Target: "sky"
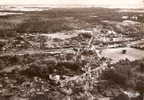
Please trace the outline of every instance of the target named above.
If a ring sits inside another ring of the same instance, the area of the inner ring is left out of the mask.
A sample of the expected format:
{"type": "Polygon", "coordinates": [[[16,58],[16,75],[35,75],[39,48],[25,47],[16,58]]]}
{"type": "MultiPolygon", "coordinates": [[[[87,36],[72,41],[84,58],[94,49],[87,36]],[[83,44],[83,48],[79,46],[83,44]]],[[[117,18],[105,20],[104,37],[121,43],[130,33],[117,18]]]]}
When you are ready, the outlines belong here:
{"type": "Polygon", "coordinates": [[[0,4],[42,4],[46,5],[50,6],[48,5],[63,6],[97,6],[95,7],[100,6],[108,7],[117,8],[139,8],[144,6],[144,3],[142,3],[142,0],[0,0],[0,4]]]}

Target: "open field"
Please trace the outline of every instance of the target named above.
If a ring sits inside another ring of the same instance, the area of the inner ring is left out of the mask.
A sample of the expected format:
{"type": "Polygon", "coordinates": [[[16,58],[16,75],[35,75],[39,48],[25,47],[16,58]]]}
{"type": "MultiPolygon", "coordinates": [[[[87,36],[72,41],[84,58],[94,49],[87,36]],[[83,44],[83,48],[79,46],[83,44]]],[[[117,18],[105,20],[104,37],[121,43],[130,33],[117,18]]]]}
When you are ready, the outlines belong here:
{"type": "Polygon", "coordinates": [[[116,62],[122,59],[129,59],[130,61],[134,61],[135,60],[144,58],[144,54],[143,56],[144,52],[143,50],[142,50],[131,48],[125,47],[123,48],[118,48],[106,49],[102,51],[102,54],[103,56],[111,58],[114,62],[116,62]],[[122,54],[122,50],[127,50],[127,53],[126,54],[122,54]]]}
{"type": "Polygon", "coordinates": [[[121,94],[131,93],[133,97],[128,98],[139,98],[136,100],[141,100],[144,93],[144,73],[144,32],[144,14],[141,9],[140,11],[134,10],[135,11],[118,9],[94,8],[44,8],[38,11],[39,8],[30,9],[26,8],[26,10],[8,10],[10,9],[0,10],[0,100],[8,100],[6,99],[15,100],[37,100],[36,98],[40,98],[38,100],[102,100],[99,98],[107,98],[109,100],[117,100],[115,98],[121,94]]]}

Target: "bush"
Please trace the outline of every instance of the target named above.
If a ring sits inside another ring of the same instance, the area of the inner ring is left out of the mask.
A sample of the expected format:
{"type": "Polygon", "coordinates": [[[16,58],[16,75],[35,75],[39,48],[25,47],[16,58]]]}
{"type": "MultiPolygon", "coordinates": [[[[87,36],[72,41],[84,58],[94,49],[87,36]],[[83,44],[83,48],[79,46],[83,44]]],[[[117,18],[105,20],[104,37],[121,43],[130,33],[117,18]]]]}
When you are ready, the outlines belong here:
{"type": "Polygon", "coordinates": [[[111,81],[112,82],[118,84],[122,86],[125,86],[127,82],[127,76],[122,74],[122,73],[114,71],[115,70],[108,70],[104,72],[102,76],[102,79],[111,81]]]}
{"type": "Polygon", "coordinates": [[[101,79],[108,80],[106,81],[113,82],[113,84],[117,84],[120,87],[126,89],[128,89],[136,91],[140,94],[140,97],[142,97],[144,93],[144,81],[143,66],[143,62],[144,60],[140,60],[138,61],[129,62],[131,61],[124,61],[118,62],[118,63],[113,65],[114,69],[110,69],[106,71],[104,71],[101,77],[101,79]]]}

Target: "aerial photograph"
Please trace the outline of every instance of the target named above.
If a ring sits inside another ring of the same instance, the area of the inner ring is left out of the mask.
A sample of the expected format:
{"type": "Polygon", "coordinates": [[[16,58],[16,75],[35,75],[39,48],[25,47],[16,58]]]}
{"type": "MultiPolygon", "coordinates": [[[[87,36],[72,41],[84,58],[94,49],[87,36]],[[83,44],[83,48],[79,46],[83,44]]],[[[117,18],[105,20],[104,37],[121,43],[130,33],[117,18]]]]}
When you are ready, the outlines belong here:
{"type": "Polygon", "coordinates": [[[144,100],[144,0],[0,0],[0,100],[144,100]]]}

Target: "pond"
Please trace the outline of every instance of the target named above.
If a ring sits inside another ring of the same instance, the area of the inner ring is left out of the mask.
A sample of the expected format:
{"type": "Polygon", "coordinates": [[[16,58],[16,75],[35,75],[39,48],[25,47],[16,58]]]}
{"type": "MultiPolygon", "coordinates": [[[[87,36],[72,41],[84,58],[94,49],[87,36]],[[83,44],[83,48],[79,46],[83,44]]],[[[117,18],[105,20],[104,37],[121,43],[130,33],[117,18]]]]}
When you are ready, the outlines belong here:
{"type": "Polygon", "coordinates": [[[144,50],[137,49],[128,47],[122,47],[120,48],[112,48],[104,49],[101,53],[102,56],[105,57],[112,59],[112,62],[118,62],[119,60],[130,59],[128,60],[132,61],[144,58],[144,50]],[[123,51],[126,51],[124,54],[123,51]]]}

